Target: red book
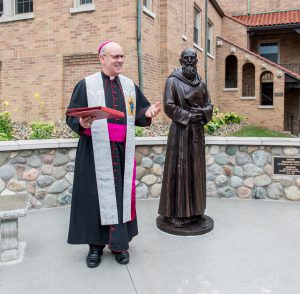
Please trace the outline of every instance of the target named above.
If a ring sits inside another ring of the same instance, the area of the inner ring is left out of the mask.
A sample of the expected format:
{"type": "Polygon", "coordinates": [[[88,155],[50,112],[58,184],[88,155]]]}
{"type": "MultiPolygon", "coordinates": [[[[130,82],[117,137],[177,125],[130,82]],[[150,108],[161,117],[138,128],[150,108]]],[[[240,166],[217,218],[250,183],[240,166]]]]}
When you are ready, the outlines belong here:
{"type": "Polygon", "coordinates": [[[117,118],[124,118],[124,113],[113,109],[102,106],[97,106],[95,107],[91,107],[75,108],[67,109],[66,111],[66,115],[71,116],[80,117],[84,117],[91,116],[96,118],[97,119],[117,118]]]}

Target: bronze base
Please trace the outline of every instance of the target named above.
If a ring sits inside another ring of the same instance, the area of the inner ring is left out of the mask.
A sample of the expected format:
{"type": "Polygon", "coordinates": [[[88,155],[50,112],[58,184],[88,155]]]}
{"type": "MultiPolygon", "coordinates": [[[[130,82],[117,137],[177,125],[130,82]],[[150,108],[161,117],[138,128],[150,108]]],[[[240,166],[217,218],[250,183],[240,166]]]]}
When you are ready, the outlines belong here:
{"type": "Polygon", "coordinates": [[[214,226],[214,222],[213,219],[206,215],[203,215],[202,218],[195,222],[190,223],[185,225],[182,227],[176,227],[170,223],[170,222],[167,217],[159,216],[157,217],[156,222],[157,228],[162,231],[170,234],[184,236],[190,236],[201,235],[206,234],[213,230],[214,226]]]}

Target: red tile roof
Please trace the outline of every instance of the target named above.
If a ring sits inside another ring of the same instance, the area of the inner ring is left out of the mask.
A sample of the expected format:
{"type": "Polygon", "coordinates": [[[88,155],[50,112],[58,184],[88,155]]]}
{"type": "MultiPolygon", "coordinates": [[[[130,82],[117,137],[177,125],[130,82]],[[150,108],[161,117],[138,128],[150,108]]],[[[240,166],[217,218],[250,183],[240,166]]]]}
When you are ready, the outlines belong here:
{"type": "Polygon", "coordinates": [[[289,70],[282,66],[272,62],[265,58],[245,48],[241,47],[238,45],[222,37],[217,37],[222,40],[228,43],[245,52],[256,57],[256,58],[260,59],[266,63],[267,63],[275,67],[276,67],[284,72],[297,79],[300,81],[300,75],[299,75],[296,73],[289,70]]]}
{"type": "Polygon", "coordinates": [[[269,13],[264,13],[249,15],[233,16],[235,19],[243,23],[248,26],[267,26],[276,25],[291,24],[300,23],[300,10],[294,10],[290,11],[275,12],[269,13]]]}

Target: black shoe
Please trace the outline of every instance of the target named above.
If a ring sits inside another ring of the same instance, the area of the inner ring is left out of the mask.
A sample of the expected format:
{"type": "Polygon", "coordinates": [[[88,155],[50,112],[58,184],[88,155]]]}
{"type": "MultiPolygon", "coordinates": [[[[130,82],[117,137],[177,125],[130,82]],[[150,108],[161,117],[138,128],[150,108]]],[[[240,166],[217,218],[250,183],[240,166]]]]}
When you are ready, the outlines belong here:
{"type": "Polygon", "coordinates": [[[119,263],[124,265],[129,263],[129,258],[130,256],[128,251],[118,252],[112,251],[113,254],[115,254],[115,260],[119,263]]]}
{"type": "Polygon", "coordinates": [[[93,246],[91,246],[88,254],[86,260],[87,266],[90,268],[94,268],[98,266],[100,264],[101,260],[101,255],[103,254],[103,250],[102,248],[98,248],[93,246]]]}

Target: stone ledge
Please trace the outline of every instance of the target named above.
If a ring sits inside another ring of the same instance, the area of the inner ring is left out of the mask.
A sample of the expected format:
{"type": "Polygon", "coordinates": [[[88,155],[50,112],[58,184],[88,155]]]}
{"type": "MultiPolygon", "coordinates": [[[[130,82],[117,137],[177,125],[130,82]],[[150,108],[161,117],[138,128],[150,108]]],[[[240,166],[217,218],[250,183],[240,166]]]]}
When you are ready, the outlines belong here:
{"type": "MultiPolygon", "coordinates": [[[[264,146],[300,146],[300,138],[283,138],[261,137],[232,137],[210,136],[206,136],[205,141],[206,145],[241,145],[264,146]]],[[[65,148],[77,148],[78,139],[76,138],[74,139],[60,139],[38,140],[30,140],[8,141],[4,141],[0,142],[0,151],[14,151],[23,150],[42,149],[65,148]]],[[[155,145],[167,145],[167,136],[163,137],[136,137],[136,146],[155,145]]]]}
{"type": "Polygon", "coordinates": [[[24,217],[26,214],[26,210],[24,209],[16,209],[18,210],[4,211],[0,211],[0,220],[6,220],[17,219],[19,217],[24,217]]]}

